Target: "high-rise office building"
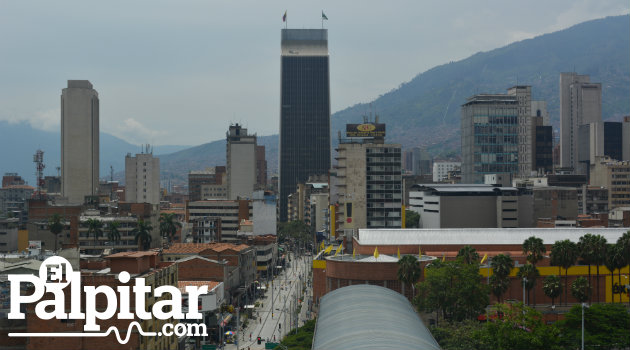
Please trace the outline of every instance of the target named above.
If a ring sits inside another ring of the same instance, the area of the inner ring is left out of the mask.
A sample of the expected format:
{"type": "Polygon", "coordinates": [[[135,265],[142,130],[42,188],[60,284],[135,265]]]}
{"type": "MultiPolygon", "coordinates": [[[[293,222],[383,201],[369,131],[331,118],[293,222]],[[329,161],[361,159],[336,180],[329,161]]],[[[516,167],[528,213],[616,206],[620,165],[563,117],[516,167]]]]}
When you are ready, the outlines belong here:
{"type": "Polygon", "coordinates": [[[625,116],[623,120],[622,127],[622,160],[625,161],[630,161],[630,116],[625,116]]]}
{"type": "Polygon", "coordinates": [[[603,132],[604,136],[603,144],[604,150],[604,155],[609,157],[615,160],[619,161],[623,160],[622,153],[623,155],[622,144],[622,130],[623,122],[604,122],[603,124],[604,128],[603,132]]]}
{"type": "Polygon", "coordinates": [[[147,145],[146,152],[132,156],[128,153],[125,159],[125,197],[127,202],[138,203],[160,204],[160,165],[159,158],[154,158],[151,150],[147,145]]]}
{"type": "Polygon", "coordinates": [[[306,181],[309,175],[327,174],[330,167],[330,102],[328,42],[326,29],[283,29],[281,33],[281,88],[280,123],[280,221],[287,221],[287,201],[289,194],[293,193],[298,183],[306,181]]]}
{"type": "Polygon", "coordinates": [[[238,124],[231,125],[226,135],[227,142],[226,147],[227,177],[227,181],[228,199],[234,200],[237,199],[251,199],[257,180],[256,166],[257,166],[256,158],[257,138],[255,134],[253,135],[247,133],[247,129],[238,124]]]}
{"type": "Polygon", "coordinates": [[[462,139],[462,183],[483,183],[485,174],[507,174],[511,176],[518,173],[518,103],[515,96],[503,94],[479,94],[468,98],[466,103],[462,107],[461,127],[462,139]]]}
{"type": "Polygon", "coordinates": [[[68,80],[68,86],[62,90],[61,101],[61,161],[62,195],[70,203],[83,203],[86,196],[94,196],[98,194],[99,182],[99,103],[98,94],[89,81],[85,80],[68,80]]]}
{"type": "MultiPolygon", "coordinates": [[[[587,174],[588,170],[588,165],[580,163],[578,147],[580,143],[588,141],[580,139],[579,134],[585,134],[585,132],[580,133],[580,126],[595,123],[602,123],[601,108],[601,104],[602,88],[600,83],[590,83],[590,79],[588,75],[579,75],[576,73],[560,73],[560,164],[562,168],[571,168],[574,174],[587,174]]],[[[599,125],[590,129],[596,130],[600,127],[599,125]]],[[[595,160],[591,159],[590,164],[595,160]]]]}

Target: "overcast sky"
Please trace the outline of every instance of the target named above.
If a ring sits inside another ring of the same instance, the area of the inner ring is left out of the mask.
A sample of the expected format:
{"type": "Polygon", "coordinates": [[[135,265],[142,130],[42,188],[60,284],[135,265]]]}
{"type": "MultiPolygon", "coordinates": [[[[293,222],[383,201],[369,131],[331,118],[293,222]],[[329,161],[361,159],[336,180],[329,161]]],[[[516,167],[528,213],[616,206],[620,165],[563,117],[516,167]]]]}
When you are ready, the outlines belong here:
{"type": "Polygon", "coordinates": [[[281,16],[288,10],[288,28],[321,28],[321,10],[330,18],[323,24],[329,31],[332,112],[362,102],[367,102],[434,66],[465,58],[479,51],[487,51],[509,43],[565,28],[587,20],[629,13],[629,1],[613,0],[579,0],[481,1],[459,0],[360,1],[160,0],[55,1],[45,0],[0,0],[0,120],[27,121],[39,129],[59,131],[61,90],[69,79],[88,79],[100,94],[100,129],[134,143],[195,145],[223,138],[230,122],[240,122],[259,135],[275,134],[279,128],[280,29],[284,27],[281,16]]]}

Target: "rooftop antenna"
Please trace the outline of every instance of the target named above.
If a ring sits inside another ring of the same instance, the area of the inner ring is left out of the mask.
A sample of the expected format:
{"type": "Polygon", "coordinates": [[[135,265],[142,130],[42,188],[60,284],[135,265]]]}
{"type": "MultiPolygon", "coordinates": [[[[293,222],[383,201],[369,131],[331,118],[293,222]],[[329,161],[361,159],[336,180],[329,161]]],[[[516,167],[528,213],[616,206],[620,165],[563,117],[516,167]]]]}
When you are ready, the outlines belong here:
{"type": "Polygon", "coordinates": [[[110,181],[113,182],[114,170],[112,165],[110,165],[110,181]]]}

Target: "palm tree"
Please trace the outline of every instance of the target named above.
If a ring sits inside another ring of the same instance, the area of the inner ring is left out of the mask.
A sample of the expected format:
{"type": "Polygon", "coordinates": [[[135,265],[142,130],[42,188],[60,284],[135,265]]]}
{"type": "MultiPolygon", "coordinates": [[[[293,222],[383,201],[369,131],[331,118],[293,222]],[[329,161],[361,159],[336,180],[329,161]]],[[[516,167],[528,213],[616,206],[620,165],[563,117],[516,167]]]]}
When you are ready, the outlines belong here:
{"type": "Polygon", "coordinates": [[[591,293],[590,292],[590,285],[587,279],[582,276],[580,276],[571,284],[572,294],[578,301],[582,303],[586,302],[589,298],[591,293]]]}
{"type": "Polygon", "coordinates": [[[469,245],[466,245],[459,250],[457,256],[459,258],[461,258],[464,263],[469,265],[474,263],[478,263],[479,259],[479,255],[476,250],[476,249],[469,245]]]}
{"type": "Polygon", "coordinates": [[[538,261],[542,260],[544,255],[546,252],[546,248],[544,244],[542,239],[534,236],[531,236],[523,242],[523,252],[526,256],[528,262],[535,266],[538,261]]]}
{"type": "MultiPolygon", "coordinates": [[[[529,305],[529,298],[530,290],[534,288],[537,277],[539,277],[539,271],[532,263],[527,263],[518,269],[517,277],[523,282],[521,282],[524,286],[527,292],[527,299],[529,305]]],[[[525,300],[522,302],[525,303],[525,300]]],[[[534,304],[535,306],[535,299],[534,304]]]]}
{"type": "MultiPolygon", "coordinates": [[[[595,258],[594,257],[594,246],[595,236],[589,233],[579,238],[578,247],[579,255],[582,259],[588,266],[588,285],[591,286],[591,266],[594,262],[595,258]]],[[[590,287],[588,290],[590,294],[590,287]]],[[[590,301],[590,295],[589,298],[590,301]]]]}
{"type": "Polygon", "coordinates": [[[565,294],[565,305],[567,304],[568,296],[568,268],[574,265],[578,257],[579,253],[577,245],[573,242],[567,239],[562,241],[556,241],[551,249],[551,265],[558,266],[560,274],[560,267],[565,268],[565,288],[564,286],[565,294]]]}
{"type": "Polygon", "coordinates": [[[603,236],[599,235],[595,235],[592,242],[593,246],[592,254],[593,261],[596,265],[596,269],[597,279],[596,278],[597,286],[597,302],[600,302],[600,291],[599,284],[600,286],[599,276],[600,278],[599,269],[600,265],[604,264],[606,259],[607,241],[603,236]]]}
{"type": "MultiPolygon", "coordinates": [[[[611,276],[611,290],[615,289],[614,288],[614,270],[617,269],[619,270],[619,279],[618,281],[620,285],[620,280],[621,268],[625,267],[626,264],[625,261],[626,258],[623,253],[623,247],[618,244],[609,244],[607,250],[605,261],[605,266],[609,269],[611,276]]],[[[612,297],[612,302],[615,302],[613,292],[612,297]]]]}
{"type": "Polygon", "coordinates": [[[55,239],[55,248],[54,246],[55,252],[57,249],[57,245],[58,235],[62,232],[64,228],[64,224],[62,222],[62,217],[58,214],[55,213],[49,217],[48,224],[49,231],[54,235],[55,239]]]}
{"type": "Polygon", "coordinates": [[[509,255],[499,254],[493,258],[491,262],[491,266],[493,270],[493,274],[490,278],[490,282],[492,291],[495,296],[497,296],[497,300],[501,301],[501,296],[507,291],[510,282],[509,277],[511,270],[514,266],[514,262],[509,255]]]}
{"type": "MultiPolygon", "coordinates": [[[[415,255],[404,255],[398,262],[399,267],[397,274],[398,280],[402,282],[404,286],[405,285],[412,285],[412,297],[415,297],[415,287],[414,285],[419,278],[421,274],[421,270],[420,263],[415,255]]],[[[404,289],[403,292],[404,295],[404,289]]]]}
{"type": "Polygon", "coordinates": [[[177,232],[178,228],[181,228],[181,224],[177,221],[174,214],[168,213],[161,213],[159,220],[159,228],[161,236],[167,239],[169,246],[177,232]]]}
{"type": "Polygon", "coordinates": [[[121,236],[119,230],[120,223],[116,221],[113,221],[108,224],[108,231],[107,235],[108,239],[112,244],[112,245],[120,241],[121,236]]]}
{"type": "Polygon", "coordinates": [[[100,220],[96,219],[88,219],[87,222],[88,228],[87,233],[87,237],[90,237],[90,235],[94,235],[94,245],[96,248],[97,244],[97,241],[103,233],[102,226],[103,228],[103,224],[100,220]]]}
{"type": "Polygon", "coordinates": [[[542,288],[546,296],[550,297],[552,300],[552,305],[555,305],[555,298],[561,295],[561,290],[562,288],[559,276],[553,275],[549,275],[544,279],[542,288]]]}
{"type": "Polygon", "coordinates": [[[501,302],[501,296],[508,290],[510,282],[509,278],[504,278],[494,274],[489,279],[490,286],[492,293],[496,296],[499,303],[501,302]]]}
{"type": "Polygon", "coordinates": [[[148,250],[150,247],[152,241],[151,232],[154,229],[150,225],[145,223],[143,220],[139,220],[136,227],[130,232],[135,235],[135,239],[138,243],[139,247],[142,247],[142,250],[148,250]]]}

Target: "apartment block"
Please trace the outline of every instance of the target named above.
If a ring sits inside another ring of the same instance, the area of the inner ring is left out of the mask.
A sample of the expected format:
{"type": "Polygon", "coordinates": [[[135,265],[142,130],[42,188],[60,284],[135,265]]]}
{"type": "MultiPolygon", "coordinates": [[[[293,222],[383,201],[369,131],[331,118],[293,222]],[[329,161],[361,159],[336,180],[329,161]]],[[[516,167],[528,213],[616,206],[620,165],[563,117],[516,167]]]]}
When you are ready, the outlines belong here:
{"type": "Polygon", "coordinates": [[[437,183],[447,178],[449,172],[459,168],[461,168],[461,162],[455,162],[437,161],[433,163],[433,182],[437,183]]]}
{"type": "Polygon", "coordinates": [[[203,201],[197,201],[187,202],[186,207],[186,223],[198,217],[221,218],[221,241],[228,242],[238,242],[237,234],[241,220],[249,220],[253,214],[252,200],[205,200],[203,201]]]}
{"type": "Polygon", "coordinates": [[[257,182],[256,161],[257,138],[255,134],[248,134],[247,129],[238,124],[231,125],[226,135],[227,143],[226,163],[227,165],[227,183],[228,199],[232,200],[243,199],[251,199],[254,188],[257,182]]]}
{"type": "Polygon", "coordinates": [[[626,161],[620,162],[607,157],[599,157],[594,164],[591,164],[590,171],[590,184],[594,186],[599,186],[607,188],[609,192],[608,197],[608,206],[609,210],[620,207],[630,206],[630,162],[626,161]]]}
{"type": "Polygon", "coordinates": [[[160,163],[159,158],[155,158],[147,145],[147,152],[135,155],[127,154],[125,161],[125,200],[128,202],[158,204],[160,203],[160,163]]]}
{"type": "Polygon", "coordinates": [[[376,143],[372,140],[349,138],[340,140],[337,150],[337,156],[335,192],[337,196],[338,204],[335,215],[342,223],[341,229],[347,233],[356,228],[365,228],[402,227],[402,217],[401,213],[403,201],[402,189],[401,146],[397,144],[390,144],[376,143]]]}

